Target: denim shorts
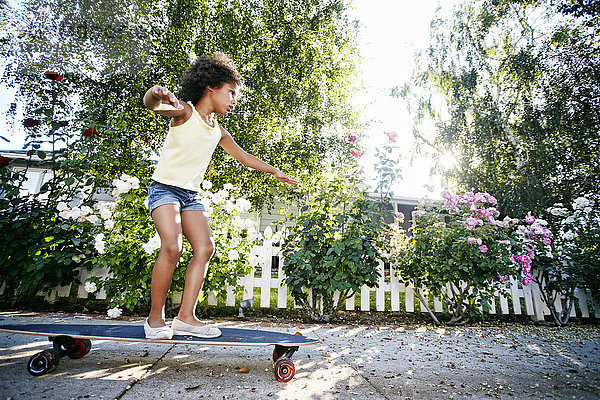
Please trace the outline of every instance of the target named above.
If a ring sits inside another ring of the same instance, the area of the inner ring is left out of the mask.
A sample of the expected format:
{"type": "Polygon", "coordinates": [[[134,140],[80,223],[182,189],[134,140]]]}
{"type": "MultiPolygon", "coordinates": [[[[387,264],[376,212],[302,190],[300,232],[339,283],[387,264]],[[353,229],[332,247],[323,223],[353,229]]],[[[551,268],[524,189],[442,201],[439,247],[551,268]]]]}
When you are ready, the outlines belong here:
{"type": "Polygon", "coordinates": [[[159,206],[170,204],[177,205],[180,211],[205,211],[205,207],[202,203],[197,192],[159,183],[152,180],[148,188],[148,208],[150,213],[159,206]]]}

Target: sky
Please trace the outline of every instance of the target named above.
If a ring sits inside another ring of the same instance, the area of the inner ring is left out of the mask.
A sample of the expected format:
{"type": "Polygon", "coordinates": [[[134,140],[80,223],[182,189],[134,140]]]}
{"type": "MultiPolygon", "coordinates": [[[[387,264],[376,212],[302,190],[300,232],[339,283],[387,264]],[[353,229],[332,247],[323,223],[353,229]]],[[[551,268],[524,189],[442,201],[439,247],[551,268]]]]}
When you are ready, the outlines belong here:
{"type": "Polygon", "coordinates": [[[428,46],[429,38],[429,25],[437,12],[447,16],[462,0],[420,0],[415,2],[402,0],[354,0],[350,16],[358,20],[360,24],[360,49],[363,59],[363,83],[366,88],[366,94],[360,97],[358,103],[364,123],[369,121],[369,127],[362,141],[365,151],[360,161],[367,172],[377,160],[374,158],[375,148],[387,143],[386,131],[393,131],[398,134],[397,143],[402,159],[402,178],[393,189],[395,196],[419,198],[423,197],[438,198],[442,189],[439,176],[430,176],[432,160],[422,157],[417,157],[411,162],[413,139],[413,118],[408,112],[405,100],[390,97],[392,87],[408,82],[413,71],[415,52],[428,46]],[[433,186],[435,191],[430,192],[424,185],[433,186]]]}
{"type": "MultiPolygon", "coordinates": [[[[360,142],[365,152],[360,161],[368,175],[376,160],[374,156],[375,148],[384,144],[387,140],[384,131],[395,131],[398,135],[397,141],[398,149],[402,156],[402,173],[403,179],[396,184],[393,192],[398,196],[419,198],[426,195],[433,197],[442,190],[439,177],[429,175],[431,160],[421,157],[410,162],[413,139],[412,133],[413,121],[409,114],[404,100],[390,97],[391,88],[409,81],[414,65],[414,55],[416,51],[427,47],[429,36],[429,23],[435,16],[437,11],[443,14],[449,13],[461,0],[420,0],[416,2],[403,0],[353,0],[349,16],[359,21],[360,27],[360,51],[363,58],[362,67],[362,80],[366,90],[356,101],[363,122],[368,123],[369,127],[360,142]],[[429,192],[423,185],[435,186],[434,193],[429,192]]],[[[20,149],[24,141],[20,124],[12,127],[5,119],[5,114],[12,100],[12,91],[0,82],[0,135],[10,139],[10,144],[0,139],[0,149],[20,149]]],[[[17,122],[23,118],[17,115],[17,122]]]]}

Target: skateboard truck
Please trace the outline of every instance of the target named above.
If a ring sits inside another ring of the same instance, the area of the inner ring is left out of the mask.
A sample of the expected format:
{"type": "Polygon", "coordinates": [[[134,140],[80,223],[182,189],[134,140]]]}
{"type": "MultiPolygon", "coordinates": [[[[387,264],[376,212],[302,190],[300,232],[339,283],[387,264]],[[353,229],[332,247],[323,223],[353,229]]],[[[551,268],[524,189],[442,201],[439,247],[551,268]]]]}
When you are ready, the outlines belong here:
{"type": "Polygon", "coordinates": [[[294,364],[291,359],[292,355],[298,350],[298,346],[289,347],[280,345],[275,345],[275,348],[273,352],[274,369],[275,377],[278,381],[286,383],[292,379],[295,374],[295,368],[294,364]]]}

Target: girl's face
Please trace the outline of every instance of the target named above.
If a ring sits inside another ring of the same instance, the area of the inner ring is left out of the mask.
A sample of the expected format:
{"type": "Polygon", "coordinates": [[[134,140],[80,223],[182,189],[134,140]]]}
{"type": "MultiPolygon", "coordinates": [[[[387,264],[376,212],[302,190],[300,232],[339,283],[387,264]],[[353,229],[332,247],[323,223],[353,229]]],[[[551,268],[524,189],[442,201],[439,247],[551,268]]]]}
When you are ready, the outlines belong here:
{"type": "Polygon", "coordinates": [[[217,88],[208,88],[210,98],[211,96],[214,112],[221,115],[224,115],[234,110],[239,94],[240,86],[233,82],[227,82],[217,88]]]}

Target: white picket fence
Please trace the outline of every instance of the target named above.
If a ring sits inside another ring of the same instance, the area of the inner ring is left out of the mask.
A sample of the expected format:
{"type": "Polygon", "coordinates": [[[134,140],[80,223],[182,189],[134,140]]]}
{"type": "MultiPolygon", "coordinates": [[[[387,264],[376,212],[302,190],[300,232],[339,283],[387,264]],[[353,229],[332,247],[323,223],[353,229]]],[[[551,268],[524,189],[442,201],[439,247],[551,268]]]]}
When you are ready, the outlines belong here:
{"type": "MultiPolygon", "coordinates": [[[[362,287],[360,294],[360,303],[358,307],[356,296],[346,300],[345,309],[349,311],[372,311],[412,312],[426,312],[413,288],[400,281],[393,269],[381,263],[379,267],[380,275],[378,288],[362,287]],[[371,299],[374,295],[375,311],[371,306],[371,299]]],[[[288,308],[288,290],[284,282],[284,275],[282,269],[283,262],[278,255],[279,248],[268,245],[254,247],[253,252],[264,259],[262,270],[255,270],[245,276],[239,278],[238,283],[244,290],[243,299],[254,298],[254,304],[264,308],[271,307],[271,297],[276,294],[276,307],[281,308],[288,308]],[[255,299],[254,288],[260,288],[260,297],[255,299]]],[[[525,286],[514,280],[510,280],[510,298],[501,293],[496,293],[496,301],[491,303],[490,314],[521,315],[523,311],[534,320],[539,321],[551,313],[542,300],[539,287],[535,283],[525,286]]],[[[571,317],[589,318],[591,314],[600,319],[600,307],[585,290],[576,289],[577,301],[571,312],[571,317]]],[[[69,286],[53,289],[46,299],[51,301],[57,297],[67,297],[71,291],[69,286]]],[[[103,276],[109,272],[98,268],[92,271],[82,271],[80,279],[83,283],[93,276],[103,276]]],[[[228,287],[225,306],[237,306],[234,287],[228,287]]],[[[433,309],[436,313],[445,311],[443,302],[437,298],[433,298],[433,309]]],[[[208,305],[219,305],[215,293],[208,293],[208,305]]],[[[82,284],[78,289],[78,296],[87,299],[88,295],[82,284]]],[[[106,299],[106,293],[102,290],[94,294],[97,299],[106,299]]],[[[175,293],[172,298],[175,304],[180,303],[181,293],[175,293]]],[[[562,310],[559,300],[556,304],[557,310],[562,310]]]]}

